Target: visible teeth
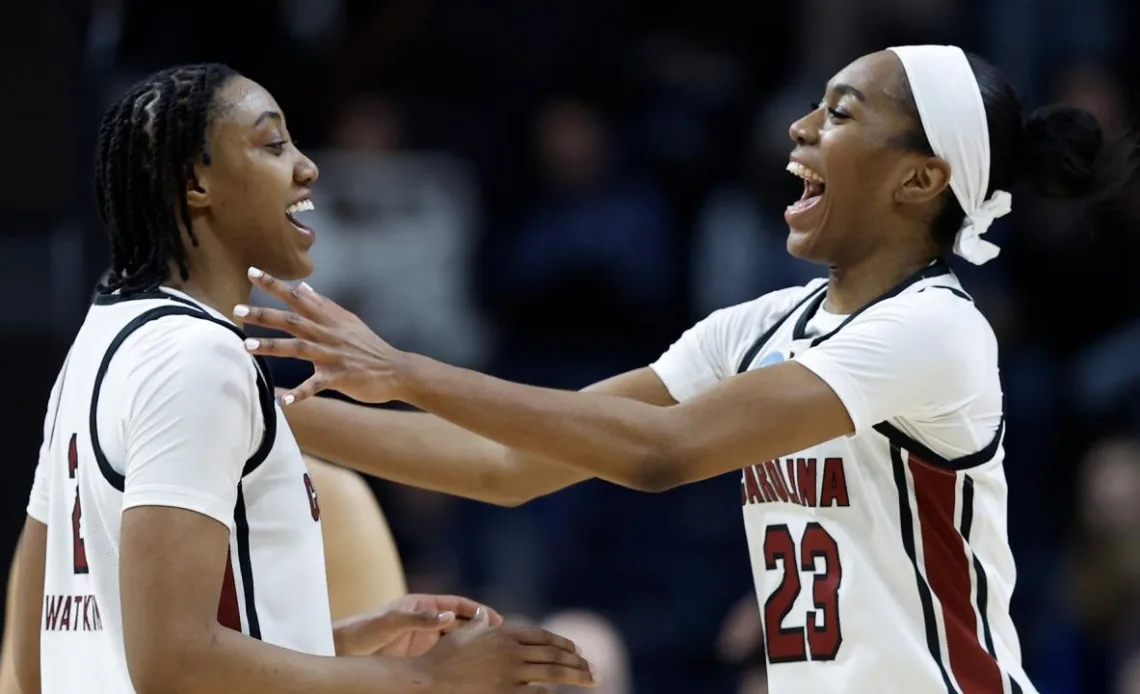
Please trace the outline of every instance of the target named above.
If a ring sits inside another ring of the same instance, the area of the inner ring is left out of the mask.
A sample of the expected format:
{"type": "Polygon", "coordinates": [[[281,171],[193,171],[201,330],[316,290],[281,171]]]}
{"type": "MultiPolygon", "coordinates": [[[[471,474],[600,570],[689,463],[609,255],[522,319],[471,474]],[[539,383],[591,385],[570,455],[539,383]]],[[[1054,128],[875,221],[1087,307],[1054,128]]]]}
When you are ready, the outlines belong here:
{"type": "Polygon", "coordinates": [[[799,162],[790,161],[786,167],[788,172],[805,180],[817,183],[824,183],[823,177],[808,168],[799,162]]]}
{"type": "Polygon", "coordinates": [[[310,211],[314,209],[314,205],[311,199],[305,199],[291,205],[286,210],[286,214],[292,215],[304,211],[310,211]]]}

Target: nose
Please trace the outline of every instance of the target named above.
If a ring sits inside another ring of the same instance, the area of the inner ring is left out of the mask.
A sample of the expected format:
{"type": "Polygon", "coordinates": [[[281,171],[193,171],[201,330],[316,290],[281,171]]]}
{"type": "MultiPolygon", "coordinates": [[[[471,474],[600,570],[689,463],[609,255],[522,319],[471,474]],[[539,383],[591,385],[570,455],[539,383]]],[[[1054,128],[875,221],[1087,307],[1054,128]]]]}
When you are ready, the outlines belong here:
{"type": "Polygon", "coordinates": [[[294,176],[295,180],[299,185],[308,186],[315,182],[319,177],[319,169],[315,163],[308,157],[302,153],[294,169],[294,176]]]}
{"type": "Polygon", "coordinates": [[[799,146],[816,144],[818,142],[819,126],[817,115],[818,109],[805,115],[792,123],[789,129],[789,136],[794,143],[799,146]]]}

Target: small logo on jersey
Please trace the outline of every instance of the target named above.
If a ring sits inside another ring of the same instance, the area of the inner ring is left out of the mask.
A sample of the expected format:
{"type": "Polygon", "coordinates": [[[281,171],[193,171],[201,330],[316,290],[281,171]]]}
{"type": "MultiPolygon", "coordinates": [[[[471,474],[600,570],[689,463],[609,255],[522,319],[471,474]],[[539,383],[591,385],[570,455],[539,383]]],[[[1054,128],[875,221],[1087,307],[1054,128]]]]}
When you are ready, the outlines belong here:
{"type": "Polygon", "coordinates": [[[321,517],[321,513],[318,494],[309,474],[305,473],[303,477],[306,490],[308,496],[311,514],[314,521],[319,521],[321,517]]]}
{"type": "Polygon", "coordinates": [[[785,355],[785,353],[779,350],[776,350],[765,355],[759,362],[756,368],[762,368],[780,363],[785,361],[791,357],[791,355],[785,355]]]}

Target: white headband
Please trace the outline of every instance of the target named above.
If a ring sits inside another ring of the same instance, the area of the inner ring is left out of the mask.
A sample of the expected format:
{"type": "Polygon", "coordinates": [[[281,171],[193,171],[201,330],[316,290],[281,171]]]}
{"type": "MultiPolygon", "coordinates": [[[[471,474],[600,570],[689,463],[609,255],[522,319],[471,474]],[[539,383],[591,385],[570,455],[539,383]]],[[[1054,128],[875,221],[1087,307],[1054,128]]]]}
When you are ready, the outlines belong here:
{"type": "Polygon", "coordinates": [[[954,252],[975,265],[980,265],[998,256],[999,247],[981,238],[994,220],[1011,212],[1011,195],[1005,191],[995,191],[987,201],[984,197],[988,188],[991,156],[988,128],[983,99],[975,76],[963,51],[955,46],[922,45],[889,48],[898,56],[905,70],[924,131],[935,154],[949,163],[951,172],[950,188],[966,215],[955,239],[954,252]]]}

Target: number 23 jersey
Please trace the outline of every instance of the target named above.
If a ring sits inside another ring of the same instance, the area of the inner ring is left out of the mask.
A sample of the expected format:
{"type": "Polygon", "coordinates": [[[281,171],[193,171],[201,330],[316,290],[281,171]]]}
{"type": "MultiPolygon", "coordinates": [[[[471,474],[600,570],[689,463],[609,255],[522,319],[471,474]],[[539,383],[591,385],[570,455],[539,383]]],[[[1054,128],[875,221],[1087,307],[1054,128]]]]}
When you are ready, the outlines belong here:
{"type": "Polygon", "coordinates": [[[893,693],[1016,694],[1036,692],[1022,669],[1019,640],[1008,610],[1016,576],[1006,528],[1007,488],[1002,462],[1004,421],[995,336],[946,264],[936,261],[853,315],[835,315],[824,309],[824,279],[715,312],[682,335],[652,367],[678,402],[690,399],[738,373],[791,360],[812,371],[835,391],[856,427],[853,434],[771,460],[755,460],[742,470],[741,501],[764,630],[769,689],[775,694],[893,693]]]}

